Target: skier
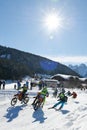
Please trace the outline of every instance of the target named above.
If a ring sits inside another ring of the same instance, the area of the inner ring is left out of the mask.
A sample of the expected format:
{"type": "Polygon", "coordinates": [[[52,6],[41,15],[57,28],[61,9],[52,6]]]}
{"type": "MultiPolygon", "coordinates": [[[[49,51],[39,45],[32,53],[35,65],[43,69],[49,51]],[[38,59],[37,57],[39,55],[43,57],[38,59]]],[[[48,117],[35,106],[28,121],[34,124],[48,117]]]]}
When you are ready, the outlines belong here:
{"type": "Polygon", "coordinates": [[[52,105],[54,106],[47,109],[54,109],[52,108],[56,109],[56,107],[60,104],[61,104],[59,108],[56,110],[58,110],[62,109],[65,103],[67,102],[68,98],[69,97],[65,96],[64,92],[61,92],[58,96],[59,99],[56,101],[60,101],[58,102],[54,105],[52,105]]]}

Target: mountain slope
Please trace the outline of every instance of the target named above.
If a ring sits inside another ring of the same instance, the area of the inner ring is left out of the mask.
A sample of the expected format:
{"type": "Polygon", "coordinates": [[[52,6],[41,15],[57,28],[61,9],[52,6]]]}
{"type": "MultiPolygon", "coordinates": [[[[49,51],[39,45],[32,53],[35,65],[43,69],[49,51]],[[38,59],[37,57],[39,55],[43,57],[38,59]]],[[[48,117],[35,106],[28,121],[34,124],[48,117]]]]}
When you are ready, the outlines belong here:
{"type": "Polygon", "coordinates": [[[59,73],[64,74],[75,75],[79,76],[79,74],[78,74],[72,70],[68,67],[64,65],[59,63],[60,62],[56,62],[40,56],[29,53],[24,52],[19,50],[7,47],[0,46],[0,78],[3,79],[1,78],[11,79],[15,79],[20,78],[26,75],[32,76],[36,73],[46,74],[50,74],[51,75],[59,73]]]}

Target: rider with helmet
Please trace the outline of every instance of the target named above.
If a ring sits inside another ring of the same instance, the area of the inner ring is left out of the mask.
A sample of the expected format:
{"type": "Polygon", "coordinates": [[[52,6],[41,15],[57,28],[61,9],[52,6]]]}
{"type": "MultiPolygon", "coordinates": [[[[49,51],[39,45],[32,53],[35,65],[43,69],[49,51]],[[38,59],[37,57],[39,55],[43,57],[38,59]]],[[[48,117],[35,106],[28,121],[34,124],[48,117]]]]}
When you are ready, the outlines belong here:
{"type": "Polygon", "coordinates": [[[22,92],[21,91],[22,95],[22,99],[24,99],[25,93],[27,92],[28,88],[25,83],[22,88],[21,86],[22,92]]]}
{"type": "Polygon", "coordinates": [[[38,92],[37,97],[36,95],[35,99],[32,104],[33,106],[35,104],[36,100],[40,98],[41,96],[43,99],[43,105],[45,102],[47,96],[48,98],[49,94],[46,86],[45,85],[41,92],[38,92]]]}

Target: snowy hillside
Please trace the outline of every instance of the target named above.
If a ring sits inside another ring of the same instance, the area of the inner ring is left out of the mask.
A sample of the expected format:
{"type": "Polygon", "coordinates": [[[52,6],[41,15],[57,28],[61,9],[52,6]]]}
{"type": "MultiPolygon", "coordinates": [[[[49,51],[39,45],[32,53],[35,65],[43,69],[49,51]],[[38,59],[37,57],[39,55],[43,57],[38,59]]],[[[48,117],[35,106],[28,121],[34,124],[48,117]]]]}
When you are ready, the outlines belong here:
{"type": "Polygon", "coordinates": [[[33,88],[33,90],[29,90],[30,95],[30,99],[28,104],[26,105],[24,105],[19,102],[17,103],[15,107],[12,107],[10,104],[11,99],[16,92],[17,91],[13,89],[14,84],[10,84],[6,85],[6,90],[0,90],[0,130],[86,130],[87,128],[86,124],[87,120],[87,89],[86,91],[76,90],[70,90],[72,91],[76,91],[78,95],[76,99],[72,99],[70,96],[67,103],[61,111],[56,111],[53,109],[48,110],[48,108],[54,105],[57,101],[57,99],[52,97],[52,94],[53,90],[49,89],[48,89],[50,94],[46,101],[46,102],[43,108],[36,111],[34,111],[31,104],[34,99],[33,100],[33,96],[35,96],[38,90],[38,88],[33,88]]]}

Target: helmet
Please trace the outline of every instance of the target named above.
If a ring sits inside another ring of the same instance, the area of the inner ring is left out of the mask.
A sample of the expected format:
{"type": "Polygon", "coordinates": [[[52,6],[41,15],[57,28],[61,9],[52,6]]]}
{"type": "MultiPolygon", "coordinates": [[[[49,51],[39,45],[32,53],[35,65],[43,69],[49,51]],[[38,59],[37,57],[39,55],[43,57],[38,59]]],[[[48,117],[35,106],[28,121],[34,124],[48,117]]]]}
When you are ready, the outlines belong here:
{"type": "Polygon", "coordinates": [[[63,93],[65,93],[65,89],[63,87],[61,91],[63,93]]]}

